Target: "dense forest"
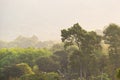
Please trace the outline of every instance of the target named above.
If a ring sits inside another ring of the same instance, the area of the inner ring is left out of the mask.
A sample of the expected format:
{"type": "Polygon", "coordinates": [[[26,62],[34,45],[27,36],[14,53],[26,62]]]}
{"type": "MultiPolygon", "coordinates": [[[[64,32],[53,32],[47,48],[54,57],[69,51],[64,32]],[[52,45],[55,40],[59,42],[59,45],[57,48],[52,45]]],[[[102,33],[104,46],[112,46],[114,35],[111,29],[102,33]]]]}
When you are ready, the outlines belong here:
{"type": "Polygon", "coordinates": [[[103,30],[103,34],[101,35],[97,33],[94,31],[88,31],[84,29],[77,23],[70,27],[71,28],[61,30],[61,38],[62,42],[61,43],[47,42],[40,42],[36,36],[30,37],[32,38],[27,38],[20,36],[13,41],[8,43],[6,42],[1,41],[0,44],[0,80],[119,80],[120,78],[120,26],[119,26],[115,24],[110,24],[103,30]]]}

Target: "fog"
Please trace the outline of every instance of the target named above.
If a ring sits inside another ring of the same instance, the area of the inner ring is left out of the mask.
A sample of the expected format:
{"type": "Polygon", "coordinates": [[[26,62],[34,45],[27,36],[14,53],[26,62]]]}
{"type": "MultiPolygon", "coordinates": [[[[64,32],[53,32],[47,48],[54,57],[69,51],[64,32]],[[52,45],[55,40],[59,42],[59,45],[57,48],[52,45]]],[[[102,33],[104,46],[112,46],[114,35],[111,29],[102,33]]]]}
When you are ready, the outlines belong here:
{"type": "Polygon", "coordinates": [[[40,38],[39,39],[43,41],[48,40],[60,40],[60,30],[66,28],[71,27],[73,24],[78,23],[85,29],[89,30],[104,29],[104,27],[110,23],[115,23],[119,25],[120,25],[120,4],[119,6],[120,0],[0,0],[0,40],[7,40],[7,41],[15,39],[16,37],[20,35],[29,36],[35,35],[40,38]]]}

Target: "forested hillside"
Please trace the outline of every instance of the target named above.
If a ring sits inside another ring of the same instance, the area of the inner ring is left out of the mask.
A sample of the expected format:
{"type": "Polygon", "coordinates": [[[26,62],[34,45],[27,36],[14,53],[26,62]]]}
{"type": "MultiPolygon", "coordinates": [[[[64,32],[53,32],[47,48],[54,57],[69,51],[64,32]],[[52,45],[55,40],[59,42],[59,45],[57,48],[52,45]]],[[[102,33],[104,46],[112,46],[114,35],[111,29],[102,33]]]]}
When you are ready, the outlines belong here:
{"type": "Polygon", "coordinates": [[[104,30],[101,36],[94,31],[88,31],[84,29],[77,23],[70,27],[71,28],[61,30],[61,39],[62,43],[57,43],[55,44],[51,42],[46,42],[43,46],[36,36],[30,37],[32,38],[27,38],[20,36],[13,41],[14,42],[7,43],[1,42],[0,45],[0,80],[119,80],[120,78],[120,26],[119,26],[115,24],[109,24],[104,30]]]}
{"type": "Polygon", "coordinates": [[[33,35],[32,37],[26,37],[19,35],[21,36],[18,36],[15,40],[7,42],[5,41],[0,40],[0,48],[10,48],[15,47],[26,48],[30,47],[41,48],[45,48],[46,47],[47,48],[53,46],[54,43],[55,45],[56,41],[40,41],[37,36],[33,35]]]}

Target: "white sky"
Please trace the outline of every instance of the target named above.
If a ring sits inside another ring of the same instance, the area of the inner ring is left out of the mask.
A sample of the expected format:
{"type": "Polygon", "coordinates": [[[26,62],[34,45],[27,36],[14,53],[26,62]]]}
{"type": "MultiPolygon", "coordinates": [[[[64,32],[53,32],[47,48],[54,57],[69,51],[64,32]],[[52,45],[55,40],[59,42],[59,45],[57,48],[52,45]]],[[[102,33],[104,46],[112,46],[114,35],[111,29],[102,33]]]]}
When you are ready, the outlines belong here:
{"type": "Polygon", "coordinates": [[[11,40],[15,39],[18,35],[30,36],[34,35],[38,36],[40,40],[44,41],[45,40],[60,40],[60,30],[66,28],[67,28],[78,22],[84,29],[89,30],[102,29],[107,25],[110,23],[115,23],[119,25],[120,25],[120,0],[0,0],[0,40],[11,40]]]}

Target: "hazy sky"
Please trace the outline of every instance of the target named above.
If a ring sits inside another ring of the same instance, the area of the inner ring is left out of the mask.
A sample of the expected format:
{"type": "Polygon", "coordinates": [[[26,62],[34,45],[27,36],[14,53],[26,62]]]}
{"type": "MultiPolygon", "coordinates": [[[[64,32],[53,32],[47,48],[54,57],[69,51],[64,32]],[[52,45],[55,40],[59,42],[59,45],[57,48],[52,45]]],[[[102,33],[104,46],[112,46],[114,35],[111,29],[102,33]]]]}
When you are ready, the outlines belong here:
{"type": "Polygon", "coordinates": [[[45,40],[60,40],[60,30],[66,28],[67,28],[78,22],[83,28],[89,30],[102,29],[107,25],[110,23],[115,23],[119,25],[120,25],[120,0],[0,0],[0,40],[11,40],[15,39],[18,35],[30,36],[34,35],[38,36],[40,40],[44,41],[45,40]]]}

